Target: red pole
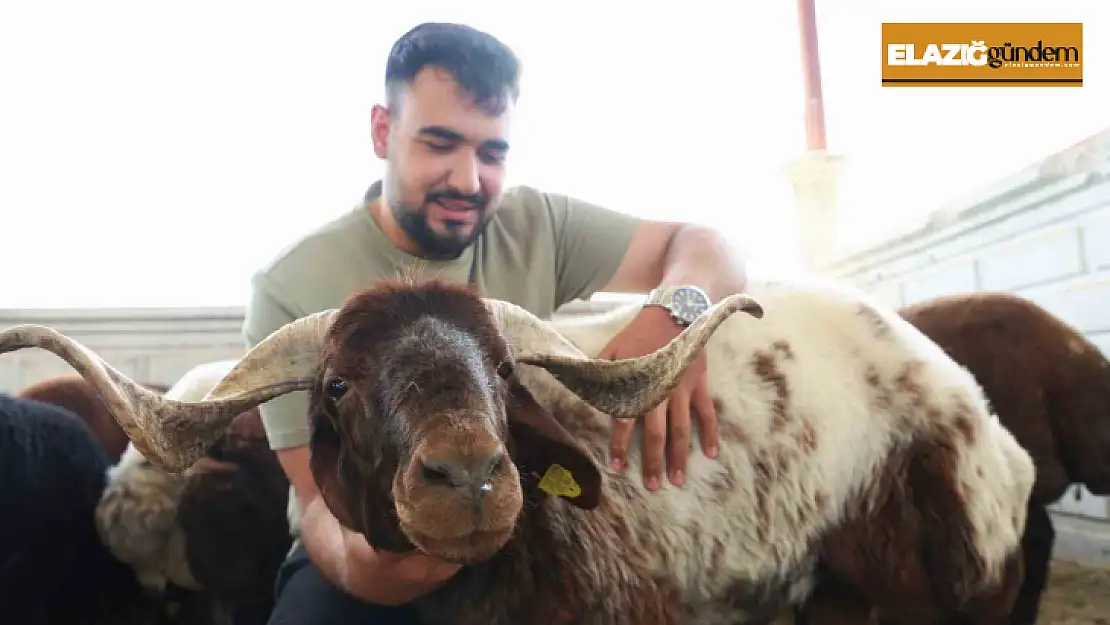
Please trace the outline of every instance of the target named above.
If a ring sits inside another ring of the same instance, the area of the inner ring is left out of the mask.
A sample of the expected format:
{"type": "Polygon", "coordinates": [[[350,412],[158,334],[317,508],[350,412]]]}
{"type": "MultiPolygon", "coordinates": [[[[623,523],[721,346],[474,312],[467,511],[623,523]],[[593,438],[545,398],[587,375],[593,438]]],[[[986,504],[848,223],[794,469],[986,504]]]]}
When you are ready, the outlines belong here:
{"type": "Polygon", "coordinates": [[[809,150],[826,150],[826,138],[822,88],[814,0],[798,0],[798,10],[802,56],[805,97],[805,117],[807,146],[809,150]]]}

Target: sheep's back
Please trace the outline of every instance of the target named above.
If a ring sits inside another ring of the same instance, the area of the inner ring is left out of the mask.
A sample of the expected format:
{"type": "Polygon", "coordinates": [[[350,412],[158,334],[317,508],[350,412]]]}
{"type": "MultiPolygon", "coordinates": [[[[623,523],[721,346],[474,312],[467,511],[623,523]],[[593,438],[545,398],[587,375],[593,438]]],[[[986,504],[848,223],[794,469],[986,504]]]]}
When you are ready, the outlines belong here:
{"type": "Polygon", "coordinates": [[[104,486],[110,461],[89,427],[69,410],[34,400],[14,397],[0,392],[0,509],[5,511],[0,523],[0,533],[10,538],[24,531],[34,531],[45,524],[68,521],[90,515],[104,486]]]}
{"type": "Polygon", "coordinates": [[[112,416],[105,403],[97,394],[92,385],[79,375],[65,375],[44,380],[20,391],[18,397],[38,400],[65,408],[69,410],[88,424],[113,461],[118,460],[128,442],[127,436],[112,416]]]}
{"type": "Polygon", "coordinates": [[[1073,327],[1030,300],[1008,293],[987,292],[944,296],[902,308],[899,313],[938,344],[977,378],[1002,422],[1035,459],[1037,473],[1034,500],[1047,503],[1057,500],[1070,483],[1084,483],[1093,492],[1110,493],[1110,462],[1105,461],[1110,448],[1110,364],[1098,348],[1073,327]]]}

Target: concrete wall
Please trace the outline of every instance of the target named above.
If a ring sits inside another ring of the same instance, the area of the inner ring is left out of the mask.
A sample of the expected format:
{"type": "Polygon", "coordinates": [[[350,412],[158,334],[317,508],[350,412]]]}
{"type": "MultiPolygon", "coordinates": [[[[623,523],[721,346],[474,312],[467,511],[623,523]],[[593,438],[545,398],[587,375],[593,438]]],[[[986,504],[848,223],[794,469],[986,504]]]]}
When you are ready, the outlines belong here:
{"type": "MultiPolygon", "coordinates": [[[[1015,292],[1027,296],[1080,329],[1106,353],[1110,354],[1110,129],[993,185],[986,185],[982,194],[956,209],[935,214],[927,225],[827,266],[826,272],[850,281],[897,307],[947,293],[990,290],[1015,292]]],[[[1110,561],[1110,500],[1077,488],[1069,492],[1054,506],[1060,524],[1079,527],[1071,545],[1083,555],[1110,561]]],[[[1090,415],[1094,418],[1110,419],[1110,415],[1090,415]]]]}

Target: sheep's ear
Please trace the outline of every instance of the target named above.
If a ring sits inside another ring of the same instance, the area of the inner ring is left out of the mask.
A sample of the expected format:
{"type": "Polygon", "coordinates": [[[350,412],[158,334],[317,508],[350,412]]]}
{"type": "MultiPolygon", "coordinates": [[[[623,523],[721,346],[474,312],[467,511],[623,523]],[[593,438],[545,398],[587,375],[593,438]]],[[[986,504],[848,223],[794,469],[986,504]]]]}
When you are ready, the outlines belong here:
{"type": "Polygon", "coordinates": [[[313,410],[313,423],[310,444],[311,453],[310,464],[312,473],[326,505],[342,526],[363,535],[374,549],[401,553],[413,551],[414,547],[399,527],[389,485],[392,476],[383,482],[364,480],[355,462],[343,461],[343,436],[332,417],[319,410],[313,410]],[[362,489],[347,489],[344,484],[364,484],[362,489]]]}
{"type": "Polygon", "coordinates": [[[364,527],[359,508],[351,509],[339,476],[340,441],[338,432],[329,418],[315,418],[313,426],[310,444],[311,453],[310,466],[315,481],[328,508],[341,525],[354,531],[360,531],[364,527]]]}
{"type": "Polygon", "coordinates": [[[513,451],[513,460],[523,477],[533,479],[540,490],[550,495],[563,497],[571,504],[583,509],[593,509],[600,503],[602,475],[599,469],[586,451],[554,418],[552,414],[539,405],[530,392],[513,377],[508,381],[507,416],[513,451]]]}

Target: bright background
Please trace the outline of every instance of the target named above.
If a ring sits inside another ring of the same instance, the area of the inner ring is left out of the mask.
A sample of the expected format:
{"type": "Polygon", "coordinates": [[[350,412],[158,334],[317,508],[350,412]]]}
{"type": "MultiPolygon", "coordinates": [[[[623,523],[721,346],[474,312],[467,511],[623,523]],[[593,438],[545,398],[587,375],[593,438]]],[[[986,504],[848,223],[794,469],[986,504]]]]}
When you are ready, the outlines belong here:
{"type": "MultiPolygon", "coordinates": [[[[563,192],[647,217],[701,222],[720,227],[748,250],[755,270],[797,267],[800,262],[785,164],[804,150],[803,104],[796,4],[786,0],[757,3],[691,1],[678,3],[584,2],[435,2],[405,3],[202,0],[181,4],[111,1],[95,2],[5,2],[0,19],[0,307],[242,306],[250,274],[300,235],[353,206],[381,169],[368,141],[369,108],[380,99],[386,53],[396,37],[421,20],[463,21],[492,32],[516,50],[524,65],[523,93],[513,141],[510,181],[563,192]]],[[[919,222],[929,213],[1110,125],[1110,11],[1105,0],[817,0],[829,149],[848,158],[840,193],[847,243],[861,245],[919,222]],[[1084,21],[1085,86],[1077,89],[882,89],[879,85],[879,38],[881,21],[1084,21]]]]}

